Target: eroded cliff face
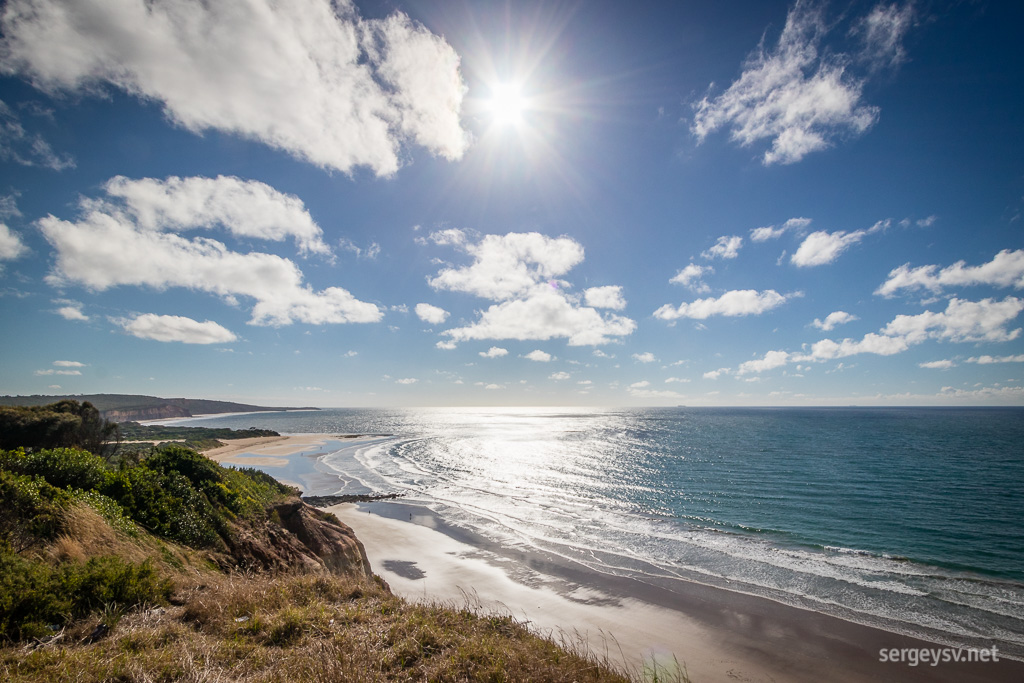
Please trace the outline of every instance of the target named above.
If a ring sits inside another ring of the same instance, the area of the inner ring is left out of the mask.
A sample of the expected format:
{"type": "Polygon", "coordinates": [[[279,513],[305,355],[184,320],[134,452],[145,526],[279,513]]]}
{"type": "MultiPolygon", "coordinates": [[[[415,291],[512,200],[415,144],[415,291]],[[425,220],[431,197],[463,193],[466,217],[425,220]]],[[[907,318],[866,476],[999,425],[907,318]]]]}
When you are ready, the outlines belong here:
{"type": "Polygon", "coordinates": [[[279,525],[273,521],[258,529],[250,528],[237,530],[228,544],[230,558],[218,558],[219,563],[245,568],[279,570],[300,569],[372,578],[372,571],[363,546],[350,527],[340,522],[335,516],[317,509],[296,498],[273,506],[270,515],[280,519],[279,525]]]}

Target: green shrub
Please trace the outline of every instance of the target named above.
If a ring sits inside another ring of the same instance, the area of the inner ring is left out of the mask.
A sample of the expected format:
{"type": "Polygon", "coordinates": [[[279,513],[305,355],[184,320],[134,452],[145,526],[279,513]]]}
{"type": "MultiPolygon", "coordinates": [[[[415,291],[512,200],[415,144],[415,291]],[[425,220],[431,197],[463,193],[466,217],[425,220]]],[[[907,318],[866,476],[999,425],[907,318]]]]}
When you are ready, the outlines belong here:
{"type": "Polygon", "coordinates": [[[67,448],[61,448],[30,453],[25,458],[22,466],[25,473],[41,476],[54,486],[62,488],[73,488],[92,491],[104,483],[107,466],[103,459],[87,451],[67,448]]]}
{"type": "Polygon", "coordinates": [[[62,531],[64,524],[64,514],[71,499],[67,492],[51,485],[41,478],[0,470],[0,543],[6,543],[15,550],[22,550],[32,545],[40,539],[53,539],[62,531]]]}
{"type": "Polygon", "coordinates": [[[22,557],[6,548],[0,548],[0,639],[17,640],[48,635],[73,620],[110,607],[130,608],[142,604],[166,604],[174,587],[168,580],[160,578],[150,563],[135,564],[113,556],[94,558],[85,563],[67,562],[54,567],[42,561],[22,557]]]}

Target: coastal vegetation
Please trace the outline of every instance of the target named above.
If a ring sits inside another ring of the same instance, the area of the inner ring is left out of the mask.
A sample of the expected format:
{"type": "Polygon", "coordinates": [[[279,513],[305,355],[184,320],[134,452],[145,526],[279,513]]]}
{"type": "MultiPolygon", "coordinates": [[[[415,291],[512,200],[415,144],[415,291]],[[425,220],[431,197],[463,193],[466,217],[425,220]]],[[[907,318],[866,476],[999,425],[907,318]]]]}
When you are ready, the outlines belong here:
{"type": "Polygon", "coordinates": [[[151,419],[165,419],[207,414],[293,410],[318,410],[312,407],[270,407],[204,399],[164,398],[142,395],[106,394],[49,396],[43,395],[19,396],[0,396],[0,406],[37,407],[64,401],[70,401],[92,404],[100,413],[102,418],[117,422],[151,419]]]}
{"type": "Polygon", "coordinates": [[[578,639],[568,638],[559,643],[538,636],[510,616],[490,614],[474,606],[411,604],[392,594],[386,584],[371,572],[360,542],[335,516],[302,503],[297,491],[256,470],[225,468],[181,444],[156,448],[135,458],[110,459],[80,447],[43,447],[33,443],[0,451],[0,679],[7,681],[107,681],[198,680],[265,681],[345,680],[362,681],[626,681],[630,678],[606,657],[595,659],[578,639]]]}

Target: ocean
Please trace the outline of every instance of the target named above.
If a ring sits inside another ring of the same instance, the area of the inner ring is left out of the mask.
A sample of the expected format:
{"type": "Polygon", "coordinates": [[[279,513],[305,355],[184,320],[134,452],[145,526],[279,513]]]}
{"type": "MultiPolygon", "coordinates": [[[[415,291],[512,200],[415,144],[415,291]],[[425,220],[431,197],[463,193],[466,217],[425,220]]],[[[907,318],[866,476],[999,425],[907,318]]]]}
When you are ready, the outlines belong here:
{"type": "Polygon", "coordinates": [[[682,408],[667,409],[568,409],[546,408],[355,409],[238,415],[182,421],[177,424],[273,429],[282,433],[383,434],[389,438],[347,447],[343,441],[330,441],[316,468],[338,477],[337,489],[305,493],[402,493],[404,503],[429,507],[447,523],[483,537],[497,547],[544,552],[604,573],[635,577],[670,590],[686,590],[682,579],[747,593],[869,625],[954,646],[998,647],[1000,655],[1024,660],[1024,408],[682,408]]]}

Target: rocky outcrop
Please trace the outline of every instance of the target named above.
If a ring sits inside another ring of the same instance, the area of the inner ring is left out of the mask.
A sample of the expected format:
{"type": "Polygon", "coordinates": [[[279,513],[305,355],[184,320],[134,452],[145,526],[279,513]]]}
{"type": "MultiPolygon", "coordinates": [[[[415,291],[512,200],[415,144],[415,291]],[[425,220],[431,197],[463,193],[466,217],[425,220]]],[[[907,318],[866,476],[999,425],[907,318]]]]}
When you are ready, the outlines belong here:
{"type": "Polygon", "coordinates": [[[300,501],[292,501],[275,506],[283,527],[292,533],[333,573],[360,574],[368,578],[372,576],[372,571],[362,544],[356,537],[352,529],[338,520],[334,515],[317,509],[300,501]]]}
{"type": "Polygon", "coordinates": [[[372,578],[372,571],[363,546],[350,527],[343,524],[333,515],[317,509],[296,498],[274,505],[270,510],[272,520],[261,529],[249,528],[236,529],[227,543],[230,557],[219,558],[218,563],[224,566],[285,571],[299,569],[372,578]]]}

